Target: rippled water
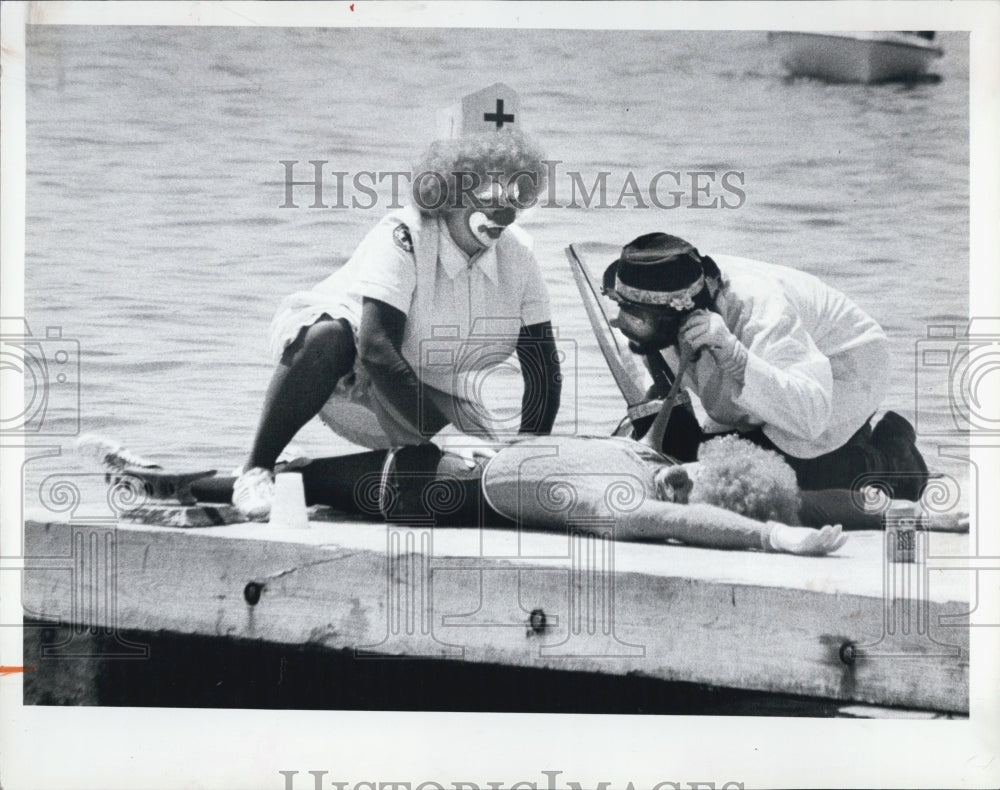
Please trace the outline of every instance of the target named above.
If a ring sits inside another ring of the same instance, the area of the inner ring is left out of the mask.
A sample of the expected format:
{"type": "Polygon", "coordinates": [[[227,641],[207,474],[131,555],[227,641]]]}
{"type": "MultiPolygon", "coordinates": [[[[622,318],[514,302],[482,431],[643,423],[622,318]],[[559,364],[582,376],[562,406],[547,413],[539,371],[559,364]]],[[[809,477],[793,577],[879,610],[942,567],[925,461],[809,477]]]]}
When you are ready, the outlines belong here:
{"type": "MultiPolygon", "coordinates": [[[[622,414],[622,403],[594,343],[562,252],[569,241],[598,240],[621,244],[645,231],[664,230],[691,239],[704,253],[727,252],[807,269],[847,292],[886,327],[895,351],[890,406],[912,417],[916,408],[914,348],[930,324],[966,325],[968,313],[968,37],[960,32],[939,37],[947,55],[933,67],[942,80],[910,86],[852,86],[786,79],[763,33],[681,33],[663,32],[40,27],[29,30],[26,312],[35,335],[56,324],[80,344],[82,428],[107,432],[170,465],[229,468],[243,459],[271,369],[264,350],[267,324],[281,296],[319,281],[345,259],[382,210],[309,209],[309,188],[296,191],[297,209],[284,209],[283,158],[301,161],[295,177],[309,178],[309,159],[328,160],[328,171],[405,170],[433,134],[434,111],[465,93],[501,79],[521,92],[522,118],[563,172],[579,171],[587,181],[609,170],[609,203],[614,203],[629,170],[642,185],[659,170],[741,171],[747,200],[738,210],[681,208],[537,208],[525,218],[551,289],[554,313],[570,363],[561,428],[607,433],[622,414]]],[[[940,428],[948,417],[944,380],[920,392],[921,418],[940,428]]],[[[345,445],[314,424],[296,442],[312,453],[333,453],[345,445]]],[[[65,461],[52,458],[32,463],[34,473],[68,467],[65,461]]],[[[556,202],[569,204],[568,178],[559,176],[556,202]]],[[[935,458],[936,443],[924,441],[924,452],[935,458]]]]}

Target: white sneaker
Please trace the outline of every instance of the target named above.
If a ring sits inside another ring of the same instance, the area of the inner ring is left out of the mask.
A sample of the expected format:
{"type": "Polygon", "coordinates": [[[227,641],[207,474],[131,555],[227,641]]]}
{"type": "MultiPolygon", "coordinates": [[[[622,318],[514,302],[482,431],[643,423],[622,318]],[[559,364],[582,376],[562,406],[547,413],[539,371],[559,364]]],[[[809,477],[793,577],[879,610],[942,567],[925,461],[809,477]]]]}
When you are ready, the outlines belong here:
{"type": "Polygon", "coordinates": [[[103,467],[106,472],[111,473],[122,472],[130,467],[161,469],[160,465],[134,453],[126,448],[119,442],[110,438],[96,434],[83,434],[75,441],[75,449],[81,457],[95,461],[103,467]]]}
{"type": "Polygon", "coordinates": [[[307,462],[311,460],[300,446],[293,444],[288,444],[278,457],[275,463],[300,463],[307,462]]]}
{"type": "Polygon", "coordinates": [[[271,471],[260,467],[255,467],[241,473],[234,483],[232,497],[233,504],[242,516],[252,521],[266,521],[269,517],[274,496],[275,488],[273,475],[271,471]]]}

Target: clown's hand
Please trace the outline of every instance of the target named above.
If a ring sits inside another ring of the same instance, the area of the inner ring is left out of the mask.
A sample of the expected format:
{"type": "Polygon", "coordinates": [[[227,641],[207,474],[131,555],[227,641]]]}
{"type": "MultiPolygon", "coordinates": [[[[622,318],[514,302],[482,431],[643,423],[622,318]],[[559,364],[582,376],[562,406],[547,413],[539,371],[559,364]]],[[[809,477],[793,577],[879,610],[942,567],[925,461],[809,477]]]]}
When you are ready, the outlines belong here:
{"type": "Polygon", "coordinates": [[[770,551],[788,553],[805,556],[821,556],[834,552],[846,543],[848,536],[841,534],[841,525],[828,525],[818,529],[790,526],[775,522],[767,522],[770,529],[765,548],[770,551]]]}
{"type": "Polygon", "coordinates": [[[926,514],[922,517],[925,529],[932,531],[964,533],[968,533],[970,528],[970,515],[966,512],[959,512],[957,513],[942,513],[926,514]]]}
{"type": "Polygon", "coordinates": [[[700,309],[691,313],[679,330],[679,338],[682,349],[689,349],[693,354],[703,349],[708,350],[719,366],[728,372],[734,374],[742,374],[745,369],[747,360],[747,350],[726,325],[721,315],[712,311],[700,309]]]}

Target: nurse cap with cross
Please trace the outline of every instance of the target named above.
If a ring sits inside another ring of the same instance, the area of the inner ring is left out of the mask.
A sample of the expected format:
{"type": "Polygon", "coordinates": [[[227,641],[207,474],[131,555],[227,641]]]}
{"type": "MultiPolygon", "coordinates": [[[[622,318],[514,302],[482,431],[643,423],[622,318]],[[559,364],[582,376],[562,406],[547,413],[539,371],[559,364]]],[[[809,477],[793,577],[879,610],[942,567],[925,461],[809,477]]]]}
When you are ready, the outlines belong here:
{"type": "Polygon", "coordinates": [[[464,137],[474,137],[488,132],[519,127],[521,122],[519,98],[516,92],[508,86],[499,82],[466,96],[459,102],[439,112],[437,118],[438,131],[437,138],[443,140],[464,137]]]}

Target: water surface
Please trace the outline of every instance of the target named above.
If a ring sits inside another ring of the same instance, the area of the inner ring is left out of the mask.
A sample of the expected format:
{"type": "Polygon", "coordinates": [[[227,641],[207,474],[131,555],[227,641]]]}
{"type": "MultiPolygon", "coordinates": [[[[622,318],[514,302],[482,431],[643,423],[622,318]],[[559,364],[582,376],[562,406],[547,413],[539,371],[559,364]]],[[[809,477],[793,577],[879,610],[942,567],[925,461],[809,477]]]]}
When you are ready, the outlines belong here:
{"type": "MultiPolygon", "coordinates": [[[[35,334],[54,324],[81,345],[81,415],[84,429],[110,433],[170,466],[229,469],[244,458],[271,368],[266,355],[266,330],[273,311],[284,294],[312,285],[340,265],[383,209],[309,209],[309,188],[296,191],[297,209],[284,208],[283,158],[301,161],[295,176],[308,178],[309,159],[327,160],[329,171],[406,170],[434,133],[434,112],[462,94],[500,80],[521,92],[523,120],[564,172],[577,170],[588,183],[607,170],[611,204],[630,170],[642,185],[659,170],[742,172],[746,201],[737,209],[692,208],[689,195],[677,208],[538,208],[524,218],[550,286],[554,316],[569,364],[559,429],[607,434],[623,414],[623,405],[595,345],[562,252],[569,241],[598,240],[622,244],[645,231],[662,230],[688,238],[705,253],[726,252],[803,268],[845,291],[883,323],[895,353],[887,406],[941,429],[950,418],[943,376],[915,395],[915,347],[931,324],[966,325],[969,257],[968,37],[960,33],[940,35],[946,56],[933,67],[942,80],[910,86],[833,85],[785,78],[764,33],[84,27],[43,27],[29,29],[26,311],[35,334]]],[[[323,428],[311,424],[296,441],[307,453],[328,454],[347,447],[323,428]]],[[[59,458],[32,462],[29,478],[71,466],[59,458]]],[[[518,380],[509,369],[490,382],[501,398],[518,380]]],[[[568,178],[559,177],[556,202],[569,204],[568,178]]],[[[936,459],[937,441],[921,440],[926,455],[936,459]]],[[[945,459],[931,464],[955,472],[945,459]]]]}

